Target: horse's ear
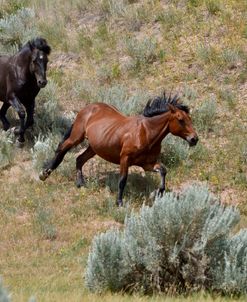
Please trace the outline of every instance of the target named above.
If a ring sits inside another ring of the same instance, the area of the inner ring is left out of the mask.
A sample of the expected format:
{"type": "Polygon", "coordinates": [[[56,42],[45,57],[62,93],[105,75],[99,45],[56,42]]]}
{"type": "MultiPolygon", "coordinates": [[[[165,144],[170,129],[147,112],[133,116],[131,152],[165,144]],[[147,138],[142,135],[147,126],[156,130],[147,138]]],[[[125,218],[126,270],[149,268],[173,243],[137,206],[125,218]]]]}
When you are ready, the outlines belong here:
{"type": "Polygon", "coordinates": [[[180,113],[182,112],[177,111],[176,114],[177,119],[181,121],[183,118],[182,114],[180,113]]]}
{"type": "Polygon", "coordinates": [[[29,40],[28,45],[31,51],[35,50],[34,49],[34,46],[33,45],[29,40]]]}
{"type": "Polygon", "coordinates": [[[168,104],[168,107],[171,112],[171,113],[175,113],[176,111],[176,107],[170,104],[168,104]]]}

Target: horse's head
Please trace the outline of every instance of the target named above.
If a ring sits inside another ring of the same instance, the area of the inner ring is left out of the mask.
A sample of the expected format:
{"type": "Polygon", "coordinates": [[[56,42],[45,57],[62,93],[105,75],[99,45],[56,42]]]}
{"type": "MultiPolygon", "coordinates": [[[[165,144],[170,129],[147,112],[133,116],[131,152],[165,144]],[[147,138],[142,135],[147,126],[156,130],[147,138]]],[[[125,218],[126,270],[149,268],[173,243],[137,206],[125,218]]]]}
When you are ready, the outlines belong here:
{"type": "Polygon", "coordinates": [[[169,121],[169,129],[172,134],[176,136],[178,136],[184,139],[188,142],[190,146],[194,146],[197,144],[198,140],[198,136],[196,132],[193,127],[191,118],[187,109],[185,110],[180,109],[170,104],[169,105],[169,109],[171,113],[171,115],[169,121]]]}
{"type": "Polygon", "coordinates": [[[41,38],[37,38],[29,42],[29,46],[31,51],[31,58],[30,69],[31,73],[35,76],[37,83],[37,85],[41,88],[45,87],[47,83],[46,74],[48,60],[48,56],[50,53],[51,49],[50,47],[47,43],[45,39],[41,38]]]}

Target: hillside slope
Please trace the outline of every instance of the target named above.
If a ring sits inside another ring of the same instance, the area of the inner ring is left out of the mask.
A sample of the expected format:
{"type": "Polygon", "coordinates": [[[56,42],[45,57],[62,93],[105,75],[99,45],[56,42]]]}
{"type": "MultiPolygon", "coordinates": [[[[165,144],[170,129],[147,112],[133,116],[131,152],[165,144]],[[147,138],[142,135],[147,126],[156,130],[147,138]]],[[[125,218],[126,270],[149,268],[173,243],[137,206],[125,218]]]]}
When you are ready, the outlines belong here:
{"type": "MultiPolygon", "coordinates": [[[[38,179],[38,173],[44,160],[50,157],[65,128],[71,123],[75,114],[87,103],[102,101],[113,104],[126,114],[137,114],[142,110],[149,98],[159,95],[165,91],[180,94],[181,100],[191,108],[193,121],[200,138],[198,146],[191,150],[180,140],[169,138],[164,142],[162,157],[168,168],[167,184],[169,190],[178,190],[189,183],[204,182],[224,202],[240,206],[241,226],[247,226],[247,106],[247,47],[247,2],[235,0],[142,0],[138,1],[124,0],[76,0],[66,1],[62,0],[46,1],[36,0],[12,1],[2,0],[0,11],[2,20],[27,7],[36,15],[26,19],[29,32],[18,25],[16,33],[22,43],[33,34],[45,37],[52,48],[48,70],[49,85],[37,96],[36,126],[27,132],[27,143],[23,149],[16,148],[10,133],[8,144],[5,134],[1,133],[0,145],[2,152],[0,178],[1,201],[0,208],[0,226],[2,230],[0,238],[0,273],[13,294],[13,301],[25,301],[33,294],[37,295],[38,301],[81,301],[83,295],[89,295],[84,288],[82,276],[90,244],[94,235],[113,226],[121,227],[125,214],[132,209],[138,209],[143,202],[150,203],[150,194],[157,186],[159,179],[157,175],[143,175],[134,167],[127,183],[125,198],[128,207],[119,210],[115,206],[118,168],[96,157],[85,165],[88,186],[79,190],[74,186],[75,170],[75,154],[79,149],[68,154],[63,165],[43,184],[38,179]],[[62,125],[51,120],[64,116],[62,125]],[[37,148],[37,142],[41,143],[41,150],[37,148]],[[47,129],[52,129],[50,134],[47,129]]],[[[14,47],[6,38],[11,29],[7,25],[5,32],[0,30],[1,52],[12,52],[14,47]]],[[[17,119],[13,111],[8,114],[13,122],[17,119]]],[[[115,301],[113,296],[105,299],[115,301]]]]}

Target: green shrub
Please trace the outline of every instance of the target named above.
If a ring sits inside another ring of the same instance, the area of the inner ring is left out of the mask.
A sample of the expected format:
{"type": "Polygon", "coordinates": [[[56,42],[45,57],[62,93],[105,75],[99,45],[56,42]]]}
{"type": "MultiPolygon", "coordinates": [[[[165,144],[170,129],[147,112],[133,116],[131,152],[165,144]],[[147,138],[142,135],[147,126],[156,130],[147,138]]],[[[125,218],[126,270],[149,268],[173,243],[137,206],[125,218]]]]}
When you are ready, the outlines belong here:
{"type": "Polygon", "coordinates": [[[205,0],[205,4],[207,9],[210,14],[215,15],[218,13],[222,10],[221,1],[219,0],[205,0]]]}
{"type": "Polygon", "coordinates": [[[44,239],[54,240],[56,238],[57,234],[57,230],[53,222],[54,218],[53,217],[53,213],[51,209],[46,208],[42,205],[41,204],[37,207],[37,211],[35,217],[35,225],[37,229],[37,230],[44,239]]]}
{"type": "Polygon", "coordinates": [[[182,23],[182,19],[183,15],[182,12],[174,7],[170,7],[170,8],[161,12],[157,17],[157,21],[161,22],[162,25],[165,33],[168,31],[169,31],[175,27],[176,27],[182,23]]]}
{"type": "MultiPolygon", "coordinates": [[[[54,135],[51,133],[46,136],[38,136],[32,149],[31,148],[32,162],[34,169],[38,172],[40,172],[44,166],[47,162],[47,161],[51,160],[51,157],[54,156],[54,153],[57,148],[58,144],[61,140],[61,136],[59,135],[54,135]]],[[[61,164],[57,170],[59,174],[67,178],[68,179],[74,179],[75,163],[75,157],[76,157],[74,153],[68,153],[65,158],[62,165],[61,164]]]]}
{"type": "Polygon", "coordinates": [[[228,105],[229,109],[234,109],[236,107],[237,103],[237,96],[235,92],[231,89],[224,89],[226,88],[219,90],[219,97],[228,105]]]}
{"type": "Polygon", "coordinates": [[[46,88],[42,89],[37,97],[35,115],[35,121],[33,129],[31,134],[33,138],[40,136],[47,136],[50,132],[54,135],[63,133],[70,127],[75,116],[73,112],[66,113],[62,114],[61,110],[58,104],[57,95],[57,86],[53,81],[49,81],[46,88]]]}
{"type": "Polygon", "coordinates": [[[178,165],[184,160],[188,157],[189,151],[188,152],[189,147],[187,142],[183,141],[181,138],[173,136],[174,135],[168,135],[163,141],[162,143],[161,160],[164,165],[168,167],[173,167],[178,165]]]}
{"type": "Polygon", "coordinates": [[[197,108],[193,114],[193,118],[195,126],[198,132],[199,131],[203,132],[204,131],[209,131],[213,129],[217,108],[216,102],[214,98],[209,98],[211,99],[206,99],[199,108],[197,108]]]}
{"type": "Polygon", "coordinates": [[[101,5],[101,11],[104,12],[104,13],[116,18],[116,17],[120,17],[124,15],[126,8],[127,3],[128,5],[128,1],[126,0],[104,0],[106,1],[102,1],[100,7],[101,5]]]}
{"type": "Polygon", "coordinates": [[[135,38],[127,38],[125,41],[125,50],[127,54],[128,55],[132,58],[133,62],[133,67],[137,69],[147,65],[148,64],[153,62],[157,57],[157,41],[154,39],[149,38],[145,38],[141,40],[139,40],[135,38]]]}
{"type": "Polygon", "coordinates": [[[13,143],[14,141],[14,135],[10,131],[6,132],[4,131],[0,131],[0,167],[1,169],[10,165],[13,160],[14,155],[15,151],[15,147],[13,143]]]}
{"type": "Polygon", "coordinates": [[[14,13],[6,16],[0,19],[0,42],[3,48],[2,50],[15,52],[17,49],[19,47],[29,40],[37,35],[38,31],[35,25],[35,14],[33,9],[27,8],[21,8],[14,13]]]}
{"type": "Polygon", "coordinates": [[[150,12],[148,9],[148,7],[143,6],[139,7],[135,7],[131,5],[126,8],[122,21],[125,23],[125,27],[130,31],[139,31],[142,25],[148,22],[148,21],[150,17],[150,12]]]}
{"type": "Polygon", "coordinates": [[[54,150],[55,150],[59,142],[59,137],[54,135],[50,133],[49,135],[45,136],[38,136],[32,149],[31,150],[33,166],[34,166],[35,170],[40,171],[43,167],[44,163],[49,159],[50,159],[51,154],[54,154],[54,150]]]}
{"type": "Polygon", "coordinates": [[[218,53],[215,47],[209,44],[201,44],[197,47],[196,51],[197,55],[201,61],[205,64],[210,64],[214,63],[218,61],[218,53]]]}
{"type": "Polygon", "coordinates": [[[241,58],[240,51],[237,49],[236,49],[227,48],[222,50],[221,55],[222,64],[227,66],[227,67],[231,69],[232,68],[236,68],[238,62],[241,62],[241,58]]]}
{"type": "Polygon", "coordinates": [[[139,213],[132,212],[125,220],[124,231],[112,230],[95,237],[89,254],[85,276],[86,285],[92,292],[115,291],[139,291],[144,293],[161,292],[189,292],[201,289],[216,289],[221,292],[228,293],[247,293],[247,286],[246,282],[247,274],[247,228],[231,238],[230,233],[239,220],[239,213],[237,209],[231,206],[227,207],[222,205],[205,187],[193,185],[187,188],[179,194],[173,193],[167,193],[161,198],[157,198],[151,208],[143,205],[139,213]]]}
{"type": "Polygon", "coordinates": [[[216,279],[215,288],[221,290],[227,294],[236,294],[247,293],[247,240],[247,229],[243,229],[238,233],[230,239],[228,241],[227,248],[224,254],[224,257],[219,266],[217,266],[215,271],[216,279]]]}
{"type": "Polygon", "coordinates": [[[145,95],[145,92],[138,91],[137,92],[131,96],[130,97],[128,92],[124,87],[120,85],[116,85],[108,88],[103,88],[98,91],[96,99],[99,101],[109,104],[113,105],[117,108],[123,113],[127,115],[135,114],[141,112],[143,109],[148,97],[148,95],[145,95]]]}

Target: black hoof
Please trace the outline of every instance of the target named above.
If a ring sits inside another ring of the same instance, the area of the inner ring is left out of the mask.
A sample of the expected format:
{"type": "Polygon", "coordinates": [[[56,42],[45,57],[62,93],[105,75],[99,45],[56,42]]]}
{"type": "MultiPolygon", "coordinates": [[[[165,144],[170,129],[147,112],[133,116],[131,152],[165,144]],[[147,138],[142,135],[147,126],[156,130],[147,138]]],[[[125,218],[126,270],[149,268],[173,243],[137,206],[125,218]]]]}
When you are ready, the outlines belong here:
{"type": "Polygon", "coordinates": [[[17,140],[16,142],[16,146],[19,148],[23,148],[24,144],[24,141],[17,140]]]}
{"type": "Polygon", "coordinates": [[[163,194],[165,190],[166,189],[158,189],[157,196],[161,198],[162,196],[163,198],[163,194]]]}
{"type": "Polygon", "coordinates": [[[20,133],[20,127],[15,127],[13,130],[13,131],[15,135],[19,135],[20,133]]]}
{"type": "Polygon", "coordinates": [[[79,180],[77,179],[75,183],[77,188],[81,188],[81,187],[85,186],[85,182],[83,180],[79,180]]]}
{"type": "Polygon", "coordinates": [[[119,207],[123,207],[123,201],[121,200],[117,200],[116,203],[117,206],[119,207]]]}

